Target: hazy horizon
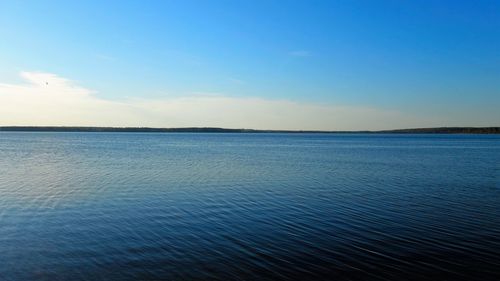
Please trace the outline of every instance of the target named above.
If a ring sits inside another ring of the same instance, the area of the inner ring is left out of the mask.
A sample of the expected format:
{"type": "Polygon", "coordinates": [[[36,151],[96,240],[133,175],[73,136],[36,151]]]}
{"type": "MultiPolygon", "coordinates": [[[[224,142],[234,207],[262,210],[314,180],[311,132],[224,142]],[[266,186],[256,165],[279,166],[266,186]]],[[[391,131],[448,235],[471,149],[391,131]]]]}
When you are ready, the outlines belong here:
{"type": "Polygon", "coordinates": [[[363,2],[286,2],[203,2],[199,1],[131,3],[86,1],[78,3],[22,1],[3,1],[0,5],[0,59],[0,126],[89,126],[112,127],[211,127],[286,130],[375,130],[432,127],[479,127],[500,126],[500,112],[497,108],[500,103],[500,19],[500,3],[492,1],[476,1],[472,3],[448,1],[395,2],[391,1],[363,2]]]}

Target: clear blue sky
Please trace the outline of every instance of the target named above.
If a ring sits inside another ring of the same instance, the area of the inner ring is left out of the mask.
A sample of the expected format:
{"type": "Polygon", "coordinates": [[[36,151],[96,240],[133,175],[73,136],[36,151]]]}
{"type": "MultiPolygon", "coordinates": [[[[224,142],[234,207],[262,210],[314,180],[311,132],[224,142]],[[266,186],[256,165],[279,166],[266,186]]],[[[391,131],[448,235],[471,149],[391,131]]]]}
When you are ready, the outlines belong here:
{"type": "Polygon", "coordinates": [[[303,103],[379,108],[383,110],[394,110],[417,116],[436,116],[436,125],[450,125],[469,120],[471,125],[500,125],[500,1],[451,1],[385,1],[178,1],[0,1],[0,83],[22,83],[19,73],[23,71],[47,72],[75,81],[80,85],[95,92],[96,97],[108,100],[119,100],[125,98],[160,99],[211,93],[236,98],[256,97],[271,100],[286,100],[303,103]]]}

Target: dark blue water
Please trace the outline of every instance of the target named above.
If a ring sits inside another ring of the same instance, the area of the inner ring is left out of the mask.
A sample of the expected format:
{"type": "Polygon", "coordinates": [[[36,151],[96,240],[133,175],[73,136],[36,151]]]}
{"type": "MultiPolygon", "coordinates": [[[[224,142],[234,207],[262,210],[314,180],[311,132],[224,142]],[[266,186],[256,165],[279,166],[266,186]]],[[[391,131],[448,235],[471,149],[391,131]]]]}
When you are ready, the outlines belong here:
{"type": "Polygon", "coordinates": [[[2,133],[0,137],[0,280],[260,280],[273,279],[308,280],[416,280],[436,278],[443,280],[500,280],[500,136],[452,135],[195,134],[83,133],[2,133]]]}

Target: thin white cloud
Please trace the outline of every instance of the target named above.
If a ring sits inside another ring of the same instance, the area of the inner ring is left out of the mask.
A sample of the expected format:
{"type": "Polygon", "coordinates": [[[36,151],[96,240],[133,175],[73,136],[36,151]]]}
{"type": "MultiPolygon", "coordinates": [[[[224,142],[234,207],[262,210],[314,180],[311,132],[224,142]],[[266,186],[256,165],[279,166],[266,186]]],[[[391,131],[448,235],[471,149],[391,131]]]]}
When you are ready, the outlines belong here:
{"type": "Polygon", "coordinates": [[[228,78],[228,81],[234,84],[245,84],[246,82],[244,80],[236,78],[230,77],[232,78],[228,78]]]}
{"type": "Polygon", "coordinates": [[[381,129],[423,126],[422,121],[395,111],[389,111],[368,107],[339,106],[303,103],[286,100],[275,100],[251,97],[239,98],[216,95],[200,95],[163,99],[145,99],[137,98],[121,100],[109,100],[97,97],[94,92],[56,75],[47,73],[23,72],[22,76],[28,83],[19,85],[15,84],[0,84],[0,125],[43,125],[66,126],[129,126],[172,127],[203,126],[233,128],[313,130],[348,130],[381,129]]]}
{"type": "Polygon", "coordinates": [[[301,57],[307,57],[311,56],[311,53],[309,51],[301,50],[296,50],[294,51],[290,51],[289,54],[290,56],[301,57]]]}
{"type": "Polygon", "coordinates": [[[95,55],[96,58],[103,61],[116,61],[116,58],[115,57],[103,54],[99,54],[95,55]]]}

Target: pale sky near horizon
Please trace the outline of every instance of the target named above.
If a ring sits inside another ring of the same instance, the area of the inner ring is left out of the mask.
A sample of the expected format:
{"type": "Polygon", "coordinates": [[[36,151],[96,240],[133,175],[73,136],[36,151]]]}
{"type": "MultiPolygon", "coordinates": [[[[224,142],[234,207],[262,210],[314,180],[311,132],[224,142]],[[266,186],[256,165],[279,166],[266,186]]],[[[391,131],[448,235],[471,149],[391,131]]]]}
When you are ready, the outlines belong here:
{"type": "Polygon", "coordinates": [[[132,126],[173,127],[209,126],[214,127],[270,129],[363,130],[443,126],[500,126],[500,1],[430,1],[398,1],[392,0],[366,1],[199,1],[0,1],[0,125],[132,126]]]}

